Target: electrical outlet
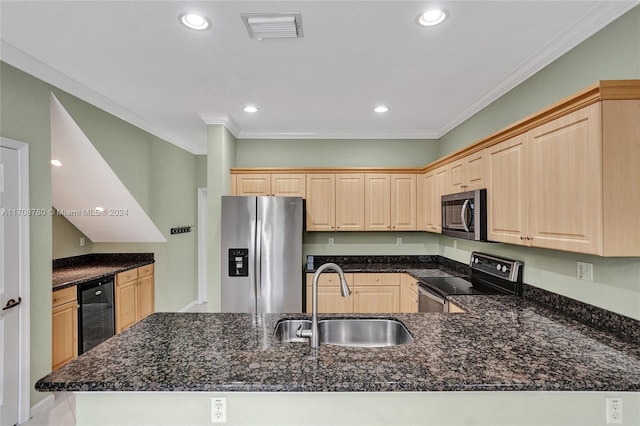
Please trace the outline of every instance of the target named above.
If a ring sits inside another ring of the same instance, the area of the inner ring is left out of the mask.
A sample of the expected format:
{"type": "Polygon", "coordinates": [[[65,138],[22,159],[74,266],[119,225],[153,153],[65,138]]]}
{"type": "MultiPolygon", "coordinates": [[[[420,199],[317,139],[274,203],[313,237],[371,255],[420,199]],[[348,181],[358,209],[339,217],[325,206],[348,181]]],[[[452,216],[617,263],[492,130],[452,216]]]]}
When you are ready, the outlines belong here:
{"type": "Polygon", "coordinates": [[[592,281],[593,281],[593,264],[591,263],[577,261],[577,278],[581,280],[592,281]]]}
{"type": "Polygon", "coordinates": [[[402,243],[402,239],[403,238],[400,237],[396,238],[396,246],[402,246],[403,242],[402,243]]]}
{"type": "Polygon", "coordinates": [[[334,238],[330,237],[328,239],[328,246],[334,246],[334,238]]]}
{"type": "Polygon", "coordinates": [[[227,423],[227,408],[226,397],[215,397],[211,399],[211,423],[227,423]]]}
{"type": "Polygon", "coordinates": [[[622,398],[606,398],[606,424],[623,424],[623,417],[622,398]]]}
{"type": "Polygon", "coordinates": [[[85,237],[81,237],[80,240],[80,247],[86,246],[85,245],[85,237]]]}

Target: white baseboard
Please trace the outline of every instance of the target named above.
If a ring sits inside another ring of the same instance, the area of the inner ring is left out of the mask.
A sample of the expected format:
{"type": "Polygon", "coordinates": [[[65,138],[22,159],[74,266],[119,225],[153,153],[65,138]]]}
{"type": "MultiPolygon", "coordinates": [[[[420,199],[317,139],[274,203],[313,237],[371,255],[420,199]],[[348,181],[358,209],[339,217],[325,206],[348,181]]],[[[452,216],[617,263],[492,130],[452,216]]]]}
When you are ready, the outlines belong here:
{"type": "Polygon", "coordinates": [[[46,397],[42,400],[30,407],[30,417],[33,417],[37,415],[50,409],[53,405],[55,401],[55,395],[52,393],[46,397]]]}
{"type": "Polygon", "coordinates": [[[178,312],[187,312],[197,304],[199,303],[197,302],[199,301],[195,300],[193,301],[184,307],[179,310],[178,312]]]}

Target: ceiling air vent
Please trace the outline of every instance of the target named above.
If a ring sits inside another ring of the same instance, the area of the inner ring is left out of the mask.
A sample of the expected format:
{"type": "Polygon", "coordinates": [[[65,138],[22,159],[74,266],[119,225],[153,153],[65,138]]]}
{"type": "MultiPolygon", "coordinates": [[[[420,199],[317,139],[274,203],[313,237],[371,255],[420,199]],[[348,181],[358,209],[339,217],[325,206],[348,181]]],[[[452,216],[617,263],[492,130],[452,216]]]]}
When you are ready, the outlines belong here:
{"type": "Polygon", "coordinates": [[[276,14],[242,14],[241,16],[251,38],[260,40],[265,39],[288,38],[303,38],[301,15],[300,13],[278,13],[276,14]]]}

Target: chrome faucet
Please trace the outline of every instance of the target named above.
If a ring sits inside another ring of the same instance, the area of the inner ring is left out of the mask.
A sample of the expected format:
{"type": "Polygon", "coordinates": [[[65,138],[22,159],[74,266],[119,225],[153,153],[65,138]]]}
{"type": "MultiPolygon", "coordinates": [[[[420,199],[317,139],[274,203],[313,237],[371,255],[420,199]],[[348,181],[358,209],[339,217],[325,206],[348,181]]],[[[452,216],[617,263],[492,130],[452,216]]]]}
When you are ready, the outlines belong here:
{"type": "Polygon", "coordinates": [[[351,292],[344,276],[343,270],[336,263],[325,263],[318,268],[314,274],[312,284],[312,322],[310,330],[303,330],[299,329],[297,333],[298,337],[305,337],[309,338],[309,343],[311,348],[316,349],[319,347],[318,316],[318,280],[321,273],[327,269],[333,269],[338,273],[340,278],[341,292],[343,297],[348,297],[351,293],[351,292]]]}

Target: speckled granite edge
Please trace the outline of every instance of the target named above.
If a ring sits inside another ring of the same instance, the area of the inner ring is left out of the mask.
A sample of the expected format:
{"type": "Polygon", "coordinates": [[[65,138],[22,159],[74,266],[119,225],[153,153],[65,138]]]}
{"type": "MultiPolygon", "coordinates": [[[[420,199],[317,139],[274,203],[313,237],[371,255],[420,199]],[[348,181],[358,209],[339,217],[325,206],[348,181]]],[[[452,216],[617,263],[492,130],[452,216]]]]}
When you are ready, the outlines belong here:
{"type": "Polygon", "coordinates": [[[636,342],[640,340],[640,321],[561,295],[536,287],[524,283],[523,288],[523,296],[540,304],[556,309],[565,315],[591,327],[614,334],[623,340],[636,342]]]}
{"type": "Polygon", "coordinates": [[[350,270],[361,270],[370,267],[377,272],[385,272],[406,269],[441,269],[446,270],[454,275],[461,276],[467,276],[471,273],[468,265],[445,258],[438,255],[410,256],[412,255],[394,256],[377,255],[373,256],[323,256],[313,255],[313,269],[307,268],[305,272],[314,272],[316,267],[325,263],[331,262],[340,265],[345,271],[350,270]]]}
{"type": "Polygon", "coordinates": [[[52,277],[52,289],[57,290],[69,287],[83,284],[90,281],[100,279],[107,278],[121,272],[147,265],[155,262],[153,253],[97,253],[53,260],[52,277]]]}
{"type": "Polygon", "coordinates": [[[56,259],[52,259],[52,267],[54,271],[58,268],[63,268],[98,263],[105,263],[125,261],[138,261],[143,262],[147,261],[154,262],[154,253],[92,253],[83,255],[56,259]]]}

